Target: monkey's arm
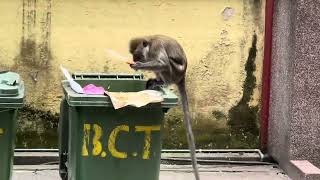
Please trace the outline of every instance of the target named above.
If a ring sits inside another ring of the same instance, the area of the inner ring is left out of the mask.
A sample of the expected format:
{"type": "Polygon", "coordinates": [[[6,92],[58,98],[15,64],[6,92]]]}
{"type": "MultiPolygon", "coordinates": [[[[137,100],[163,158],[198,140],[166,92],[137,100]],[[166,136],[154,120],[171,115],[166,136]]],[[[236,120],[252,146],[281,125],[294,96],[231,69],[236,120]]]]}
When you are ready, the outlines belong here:
{"type": "Polygon", "coordinates": [[[147,70],[155,72],[160,72],[168,69],[170,64],[164,61],[160,58],[158,59],[156,59],[145,62],[139,62],[139,61],[132,65],[129,66],[135,70],[147,70]]]}

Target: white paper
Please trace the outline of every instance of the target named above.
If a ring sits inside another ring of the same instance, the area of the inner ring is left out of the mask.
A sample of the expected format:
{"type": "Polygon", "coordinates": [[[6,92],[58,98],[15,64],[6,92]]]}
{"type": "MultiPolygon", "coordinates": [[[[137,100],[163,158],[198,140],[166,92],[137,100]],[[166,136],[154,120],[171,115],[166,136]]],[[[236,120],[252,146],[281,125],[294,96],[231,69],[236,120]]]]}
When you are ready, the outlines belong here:
{"type": "Polygon", "coordinates": [[[75,82],[69,72],[61,65],[60,68],[62,71],[64,75],[69,82],[71,89],[72,89],[76,92],[80,94],[83,94],[84,92],[82,87],[76,82],[75,82]]]}

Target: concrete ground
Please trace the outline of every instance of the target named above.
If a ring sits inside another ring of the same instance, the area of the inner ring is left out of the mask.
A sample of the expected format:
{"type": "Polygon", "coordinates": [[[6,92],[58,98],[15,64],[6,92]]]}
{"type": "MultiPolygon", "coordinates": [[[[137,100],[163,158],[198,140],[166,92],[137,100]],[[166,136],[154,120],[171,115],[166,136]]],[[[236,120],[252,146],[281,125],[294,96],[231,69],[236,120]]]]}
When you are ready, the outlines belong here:
{"type": "MultiPolygon", "coordinates": [[[[290,180],[287,175],[284,174],[283,171],[276,166],[270,165],[257,165],[253,166],[237,165],[201,165],[200,170],[201,180],[290,180]]],[[[58,165],[15,165],[12,180],[60,180],[58,172],[58,165]]],[[[191,171],[191,166],[183,165],[162,165],[161,167],[160,180],[193,180],[194,177],[191,171]]]]}

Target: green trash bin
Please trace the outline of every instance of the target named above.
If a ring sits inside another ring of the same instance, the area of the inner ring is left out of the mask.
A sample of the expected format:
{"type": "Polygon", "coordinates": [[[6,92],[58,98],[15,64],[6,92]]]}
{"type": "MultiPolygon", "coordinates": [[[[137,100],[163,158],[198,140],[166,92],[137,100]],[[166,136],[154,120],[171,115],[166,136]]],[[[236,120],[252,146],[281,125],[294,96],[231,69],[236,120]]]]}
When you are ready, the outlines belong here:
{"type": "Polygon", "coordinates": [[[2,72],[0,75],[0,135],[0,180],[11,180],[11,174],[13,163],[13,158],[15,143],[16,125],[16,121],[17,109],[23,107],[24,92],[24,88],[23,81],[21,80],[19,75],[13,72],[2,72]]]}
{"type": "MultiPolygon", "coordinates": [[[[158,180],[159,176],[161,155],[161,134],[163,126],[163,118],[168,109],[177,105],[178,100],[177,96],[166,88],[159,88],[163,95],[164,101],[160,103],[152,103],[140,108],[129,106],[116,110],[114,109],[109,97],[101,95],[87,95],[75,93],[70,87],[68,81],[63,81],[62,84],[65,97],[61,103],[61,112],[59,126],[60,175],[63,180],[77,180],[158,180]]],[[[102,86],[110,92],[137,92],[145,89],[146,81],[141,74],[128,75],[124,74],[120,75],[104,74],[73,74],[73,78],[81,85],[93,84],[97,86],[102,86]]]]}

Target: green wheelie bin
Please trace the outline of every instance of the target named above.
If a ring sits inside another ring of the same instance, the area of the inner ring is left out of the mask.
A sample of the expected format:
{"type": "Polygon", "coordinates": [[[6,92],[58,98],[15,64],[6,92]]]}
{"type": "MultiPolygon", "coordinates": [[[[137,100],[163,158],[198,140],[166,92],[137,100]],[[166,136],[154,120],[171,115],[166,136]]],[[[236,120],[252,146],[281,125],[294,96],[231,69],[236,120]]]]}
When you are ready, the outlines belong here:
{"type": "MultiPolygon", "coordinates": [[[[160,103],[151,103],[140,108],[128,106],[115,110],[109,97],[104,95],[92,95],[78,94],[72,90],[67,80],[61,82],[65,96],[60,105],[59,139],[60,175],[63,180],[158,180],[159,178],[161,155],[161,135],[163,128],[163,124],[164,114],[171,108],[177,105],[178,100],[177,96],[168,89],[163,87],[158,89],[162,94],[164,100],[160,103]]],[[[86,74],[76,73],[72,75],[75,81],[83,86],[90,84],[103,87],[110,92],[137,92],[145,89],[146,81],[142,74],[104,74],[92,73],[86,74]]]]}
{"type": "Polygon", "coordinates": [[[15,145],[16,126],[17,118],[16,120],[17,113],[17,109],[23,107],[24,91],[24,86],[23,82],[18,74],[13,72],[0,72],[0,180],[11,180],[13,161],[13,157],[15,145]]]}

